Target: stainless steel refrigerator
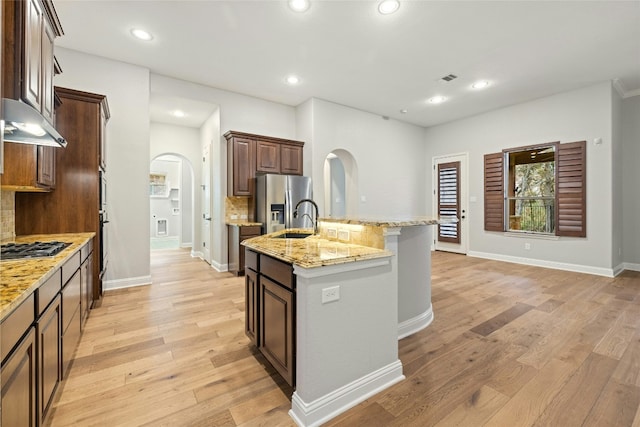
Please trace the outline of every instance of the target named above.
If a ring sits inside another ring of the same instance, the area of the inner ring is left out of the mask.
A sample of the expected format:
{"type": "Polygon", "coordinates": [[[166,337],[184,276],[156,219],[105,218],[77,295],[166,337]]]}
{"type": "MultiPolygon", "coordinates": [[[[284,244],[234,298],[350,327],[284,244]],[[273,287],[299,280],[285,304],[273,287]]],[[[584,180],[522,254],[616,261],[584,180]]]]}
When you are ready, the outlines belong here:
{"type": "Polygon", "coordinates": [[[256,220],[264,225],[264,233],[271,233],[282,229],[297,228],[313,228],[313,223],[311,219],[314,215],[314,209],[312,203],[303,203],[299,206],[297,218],[293,215],[296,204],[303,199],[313,199],[311,179],[305,176],[290,175],[266,174],[260,175],[256,178],[255,198],[256,220]]]}

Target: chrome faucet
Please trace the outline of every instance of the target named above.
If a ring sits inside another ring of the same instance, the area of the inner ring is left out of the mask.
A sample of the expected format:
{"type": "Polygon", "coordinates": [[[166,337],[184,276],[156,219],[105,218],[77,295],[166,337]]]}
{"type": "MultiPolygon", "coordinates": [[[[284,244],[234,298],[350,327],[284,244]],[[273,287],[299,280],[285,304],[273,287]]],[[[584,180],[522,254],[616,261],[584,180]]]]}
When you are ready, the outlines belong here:
{"type": "MultiPolygon", "coordinates": [[[[298,218],[298,209],[301,204],[305,202],[309,202],[310,203],[314,206],[315,210],[315,222],[314,220],[310,218],[312,222],[313,226],[314,234],[318,234],[318,224],[319,210],[317,204],[311,199],[302,199],[296,204],[295,209],[293,214],[294,218],[298,218]]],[[[308,214],[304,214],[301,216],[303,217],[306,215],[308,216],[308,214]]]]}

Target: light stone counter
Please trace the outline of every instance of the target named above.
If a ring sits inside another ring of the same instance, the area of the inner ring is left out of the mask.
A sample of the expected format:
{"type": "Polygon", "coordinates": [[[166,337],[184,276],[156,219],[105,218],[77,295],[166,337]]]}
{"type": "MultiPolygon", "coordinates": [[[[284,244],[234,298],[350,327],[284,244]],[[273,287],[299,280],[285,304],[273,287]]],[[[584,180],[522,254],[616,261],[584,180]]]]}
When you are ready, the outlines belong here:
{"type": "Polygon", "coordinates": [[[391,219],[375,218],[320,218],[319,220],[323,222],[368,226],[381,227],[405,227],[412,226],[435,225],[443,223],[457,222],[457,218],[440,218],[421,216],[415,217],[400,217],[391,219]]]}
{"type": "Polygon", "coordinates": [[[15,239],[14,243],[24,243],[56,241],[71,243],[68,247],[53,257],[12,260],[0,260],[0,321],[4,319],[11,311],[27,298],[86,243],[95,236],[95,233],[69,233],[67,234],[54,234],[19,236],[15,239]]]}
{"type": "Polygon", "coordinates": [[[263,224],[259,222],[255,222],[244,220],[229,220],[231,221],[226,221],[226,225],[235,226],[262,226],[263,224]]]}
{"type": "Polygon", "coordinates": [[[245,240],[242,244],[246,247],[303,268],[312,268],[379,258],[388,257],[393,255],[390,251],[359,245],[328,240],[318,236],[312,236],[302,239],[281,238],[273,237],[289,232],[308,232],[312,230],[300,229],[288,229],[245,240]]]}

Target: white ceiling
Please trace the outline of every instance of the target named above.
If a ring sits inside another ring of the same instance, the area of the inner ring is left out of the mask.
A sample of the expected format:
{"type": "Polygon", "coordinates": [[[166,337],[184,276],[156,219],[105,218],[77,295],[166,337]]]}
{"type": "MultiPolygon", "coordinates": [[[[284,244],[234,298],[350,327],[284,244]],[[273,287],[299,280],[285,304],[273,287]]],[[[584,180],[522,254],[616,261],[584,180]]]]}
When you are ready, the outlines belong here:
{"type": "MultiPolygon", "coordinates": [[[[54,0],[65,34],[56,42],[60,46],[142,66],[156,73],[294,106],[315,97],[422,126],[429,126],[608,80],[617,80],[618,89],[625,95],[640,94],[640,1],[402,1],[398,13],[386,16],[377,13],[377,1],[314,1],[306,13],[291,12],[286,1],[98,1],[54,0]],[[151,43],[134,40],[129,33],[132,27],[142,27],[155,35],[151,43]],[[471,91],[470,84],[479,79],[489,79],[493,84],[483,91],[471,91]],[[292,88],[283,82],[288,74],[298,74],[302,82],[292,88]],[[447,96],[448,101],[437,106],[425,101],[435,95],[447,96]],[[448,84],[440,78],[451,73],[459,77],[448,84]]],[[[152,96],[151,105],[155,120],[165,121],[163,111],[180,108],[203,114],[215,107],[183,99],[184,107],[172,106],[172,99],[152,96]]],[[[199,127],[198,120],[176,122],[199,127]]]]}

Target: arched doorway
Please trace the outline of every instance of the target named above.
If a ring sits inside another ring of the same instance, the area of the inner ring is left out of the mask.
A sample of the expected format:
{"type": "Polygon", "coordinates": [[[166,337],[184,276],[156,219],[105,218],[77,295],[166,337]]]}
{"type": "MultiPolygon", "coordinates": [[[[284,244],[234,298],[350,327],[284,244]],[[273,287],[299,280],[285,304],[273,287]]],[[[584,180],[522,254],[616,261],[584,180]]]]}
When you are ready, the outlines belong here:
{"type": "Polygon", "coordinates": [[[194,240],[194,172],[191,164],[183,155],[172,153],[164,153],[153,158],[150,165],[149,186],[150,208],[150,250],[185,248],[192,247],[194,240]]]}
{"type": "Polygon", "coordinates": [[[343,149],[337,149],[326,155],[324,167],[325,208],[329,217],[336,217],[357,216],[358,208],[358,174],[357,163],[351,153],[343,149]]]}

